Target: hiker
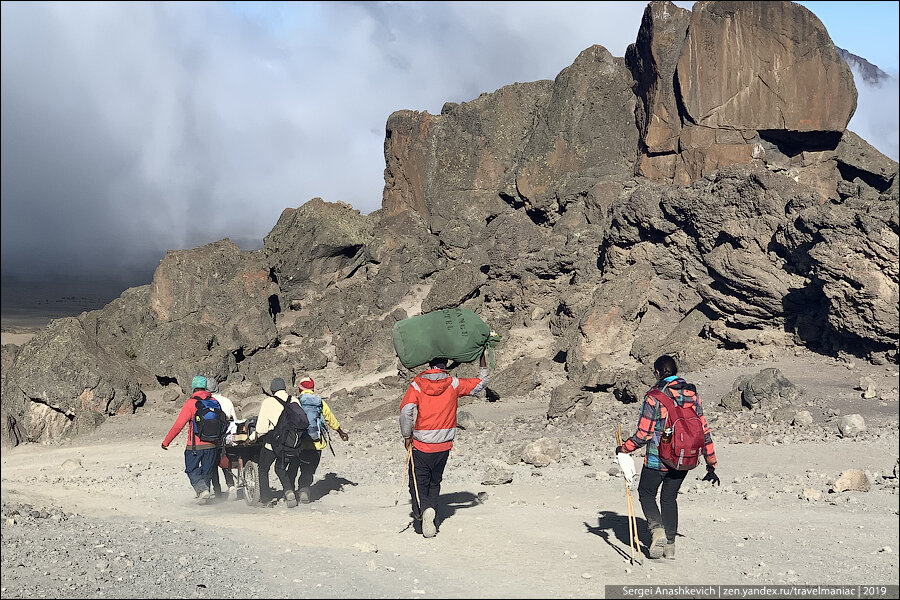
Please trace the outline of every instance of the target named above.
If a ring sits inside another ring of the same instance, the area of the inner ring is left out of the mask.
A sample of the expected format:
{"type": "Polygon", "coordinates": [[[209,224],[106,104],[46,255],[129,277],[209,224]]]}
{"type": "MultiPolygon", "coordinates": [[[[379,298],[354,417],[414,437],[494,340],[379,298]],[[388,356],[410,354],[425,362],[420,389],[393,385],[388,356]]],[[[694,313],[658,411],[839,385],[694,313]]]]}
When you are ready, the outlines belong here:
{"type": "Polygon", "coordinates": [[[437,530],[435,520],[437,516],[438,501],[443,473],[456,432],[458,399],[462,396],[479,394],[485,387],[488,379],[488,369],[483,351],[479,363],[479,376],[475,378],[456,378],[447,371],[448,362],[447,358],[435,358],[429,362],[429,368],[416,376],[410,384],[401,402],[399,422],[406,449],[412,453],[409,487],[414,515],[422,520],[422,533],[426,538],[435,537],[437,530]]]}
{"type": "MultiPolygon", "coordinates": [[[[229,433],[233,433],[230,429],[234,427],[234,422],[237,421],[237,417],[234,405],[230,399],[218,393],[218,383],[216,378],[212,376],[206,376],[206,390],[210,392],[213,398],[217,400],[229,421],[229,433]]],[[[235,479],[231,469],[222,465],[228,463],[228,459],[225,456],[225,450],[224,445],[221,449],[218,465],[222,472],[227,486],[224,497],[233,497],[235,479]]],[[[221,483],[219,478],[218,469],[214,469],[211,481],[213,491],[216,497],[223,496],[221,488],[221,483]]]]}
{"type": "Polygon", "coordinates": [[[269,471],[274,462],[276,474],[282,484],[284,500],[289,508],[297,506],[294,484],[298,471],[301,439],[309,424],[308,420],[297,398],[287,394],[284,379],[277,377],[272,380],[270,386],[271,396],[267,395],[261,406],[253,439],[264,438],[265,442],[259,453],[259,487],[261,504],[267,505],[273,502],[269,485],[269,471]]]}
{"type": "Polygon", "coordinates": [[[163,450],[167,450],[169,445],[185,426],[189,424],[185,452],[185,470],[199,504],[206,504],[210,496],[210,484],[212,476],[219,461],[220,446],[227,426],[227,420],[218,403],[206,389],[207,382],[205,376],[197,375],[192,378],[192,394],[185,402],[176,420],[161,445],[163,450]],[[206,417],[208,417],[209,430],[206,417]]]}
{"type": "Polygon", "coordinates": [[[715,471],[717,462],[710,431],[702,411],[701,401],[694,385],[677,376],[677,364],[671,356],[663,355],[656,360],[653,367],[657,382],[645,395],[636,433],[615,449],[616,454],[633,452],[642,446],[647,447],[638,487],[639,501],[651,532],[651,542],[648,549],[649,557],[674,559],[678,522],[677,494],[691,466],[679,465],[661,457],[660,453],[666,454],[666,441],[672,437],[671,430],[666,428],[669,411],[664,404],[669,404],[673,413],[679,406],[685,409],[683,418],[696,421],[696,454],[692,463],[695,467],[701,453],[705,458],[707,474],[701,479],[716,485],[720,483],[715,471]],[[661,486],[660,507],[657,506],[656,497],[661,486]]]}
{"type": "Polygon", "coordinates": [[[315,385],[313,379],[308,376],[299,381],[300,403],[306,413],[310,424],[307,434],[303,436],[300,457],[299,475],[297,486],[300,503],[306,504],[310,502],[311,485],[320,462],[322,452],[328,445],[328,440],[324,425],[326,424],[338,433],[342,441],[348,441],[349,437],[348,433],[344,431],[328,405],[321,397],[314,392],[315,385]]]}

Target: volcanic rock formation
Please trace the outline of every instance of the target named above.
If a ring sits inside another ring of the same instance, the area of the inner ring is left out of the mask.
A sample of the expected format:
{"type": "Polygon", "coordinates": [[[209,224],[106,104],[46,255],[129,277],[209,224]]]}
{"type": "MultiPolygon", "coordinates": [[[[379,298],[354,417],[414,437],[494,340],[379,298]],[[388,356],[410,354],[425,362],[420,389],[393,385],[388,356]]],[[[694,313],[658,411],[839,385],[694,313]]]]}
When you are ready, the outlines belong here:
{"type": "Polygon", "coordinates": [[[276,374],[288,380],[334,366],[379,384],[337,395],[346,405],[365,396],[375,405],[370,414],[390,413],[409,376],[394,356],[390,334],[394,321],[452,305],[471,308],[503,336],[492,399],[542,391],[550,400],[551,418],[590,403],[593,393],[612,391],[623,402],[640,399],[653,358],[665,351],[688,369],[704,365],[719,351],[800,345],[828,354],[848,353],[875,361],[898,361],[898,166],[845,128],[857,105],[852,74],[817,17],[792,2],[697,2],[691,13],[666,2],[649,3],[636,41],[620,59],[598,45],[585,50],[555,80],[513,84],[465,103],[444,105],[440,115],[400,110],[386,120],[383,208],[366,216],[347,205],[315,199],[284,212],[258,251],[243,252],[228,240],[165,255],[150,285],[131,289],[102,310],[56,321],[22,348],[3,348],[2,444],[49,439],[92,427],[107,416],[140,409],[146,389],[170,386],[186,389],[194,372],[214,374],[231,394],[252,393],[276,374]],[[529,332],[545,332],[550,344],[528,345],[529,332]]]}

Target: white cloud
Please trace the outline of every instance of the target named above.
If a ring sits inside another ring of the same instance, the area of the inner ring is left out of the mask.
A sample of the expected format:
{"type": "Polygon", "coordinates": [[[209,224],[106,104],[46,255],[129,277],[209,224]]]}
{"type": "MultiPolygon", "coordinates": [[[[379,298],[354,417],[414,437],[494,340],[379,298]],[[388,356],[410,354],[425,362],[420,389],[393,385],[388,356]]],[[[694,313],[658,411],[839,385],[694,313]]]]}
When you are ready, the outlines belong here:
{"type": "MultiPolygon", "coordinates": [[[[380,207],[384,165],[384,124],[393,110],[408,109],[438,112],[445,101],[463,102],[511,83],[553,78],[584,49],[598,42],[619,57],[636,38],[644,2],[468,2],[132,3],[3,2],[2,7],[2,252],[4,273],[15,266],[72,272],[86,265],[115,270],[155,261],[168,249],[191,248],[225,237],[259,244],[285,207],[297,207],[313,197],[350,203],[366,214],[380,207]]],[[[872,141],[890,129],[896,149],[896,87],[892,120],[862,100],[851,127],[872,141]]]]}
{"type": "Polygon", "coordinates": [[[892,160],[897,161],[900,154],[900,89],[898,87],[898,79],[895,75],[883,80],[878,84],[866,83],[857,69],[852,69],[858,92],[857,109],[848,125],[848,129],[854,132],[892,160]]]}

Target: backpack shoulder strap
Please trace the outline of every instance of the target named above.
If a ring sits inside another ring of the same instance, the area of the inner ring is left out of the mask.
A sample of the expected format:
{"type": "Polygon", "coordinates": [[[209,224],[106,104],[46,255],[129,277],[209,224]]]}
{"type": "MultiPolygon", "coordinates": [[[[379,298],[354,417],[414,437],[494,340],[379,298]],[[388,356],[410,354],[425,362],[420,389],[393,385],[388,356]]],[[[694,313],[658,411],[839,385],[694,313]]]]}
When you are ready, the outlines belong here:
{"type": "Polygon", "coordinates": [[[676,411],[679,407],[672,397],[671,397],[663,391],[656,388],[653,388],[646,394],[658,401],[667,411],[667,419],[674,418],[676,411]]]}
{"type": "Polygon", "coordinates": [[[648,395],[656,400],[668,408],[675,403],[672,397],[671,397],[663,391],[656,388],[652,388],[647,392],[647,396],[648,395]]]}

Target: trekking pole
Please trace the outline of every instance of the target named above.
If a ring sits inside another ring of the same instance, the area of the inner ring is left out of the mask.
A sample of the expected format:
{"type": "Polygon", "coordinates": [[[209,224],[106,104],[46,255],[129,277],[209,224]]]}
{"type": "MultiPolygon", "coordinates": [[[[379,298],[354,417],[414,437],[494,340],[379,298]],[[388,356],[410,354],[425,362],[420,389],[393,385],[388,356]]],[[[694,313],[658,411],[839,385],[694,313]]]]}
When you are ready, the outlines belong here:
{"type": "MultiPolygon", "coordinates": [[[[635,512],[631,492],[631,487],[626,477],[625,483],[628,515],[629,537],[629,542],[631,553],[631,564],[634,564],[635,551],[639,551],[635,512]]],[[[622,445],[621,425],[617,424],[617,430],[616,435],[617,447],[622,445]]]]}
{"type": "Polygon", "coordinates": [[[399,502],[399,500],[406,481],[407,474],[409,470],[409,465],[411,458],[411,446],[407,452],[404,468],[401,481],[401,485],[398,491],[397,498],[395,501],[395,507],[399,502]]]}
{"type": "Polygon", "coordinates": [[[328,446],[332,453],[332,455],[336,457],[336,456],[331,439],[330,433],[327,428],[323,428],[328,446]]]}
{"type": "Polygon", "coordinates": [[[415,491],[417,506],[419,514],[417,518],[421,518],[422,514],[421,507],[419,492],[417,481],[415,474],[415,466],[414,461],[412,458],[412,444],[409,449],[410,462],[410,466],[411,470],[410,476],[413,482],[415,491]]]}

